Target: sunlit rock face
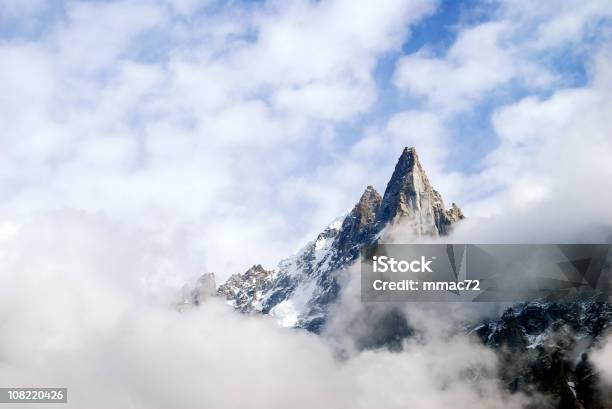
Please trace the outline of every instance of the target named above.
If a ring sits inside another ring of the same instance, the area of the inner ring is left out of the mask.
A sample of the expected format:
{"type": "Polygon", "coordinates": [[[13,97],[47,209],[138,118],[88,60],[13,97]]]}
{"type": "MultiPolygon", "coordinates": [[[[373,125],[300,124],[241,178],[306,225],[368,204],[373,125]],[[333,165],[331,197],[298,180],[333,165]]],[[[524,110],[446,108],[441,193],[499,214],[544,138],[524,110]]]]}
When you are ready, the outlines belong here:
{"type": "Polygon", "coordinates": [[[414,233],[417,237],[425,235],[435,237],[448,234],[453,223],[463,218],[461,210],[454,204],[451,209],[446,209],[442,197],[431,185],[414,148],[405,148],[400,157],[386,189],[380,208],[377,214],[377,223],[383,227],[389,224],[396,224],[400,222],[414,233]]]}
{"type": "Polygon", "coordinates": [[[243,312],[260,311],[260,302],[265,292],[272,286],[275,276],[275,270],[265,270],[261,265],[257,264],[248,269],[247,271],[241,274],[234,274],[222,285],[217,289],[217,294],[225,299],[237,309],[243,312]]]}

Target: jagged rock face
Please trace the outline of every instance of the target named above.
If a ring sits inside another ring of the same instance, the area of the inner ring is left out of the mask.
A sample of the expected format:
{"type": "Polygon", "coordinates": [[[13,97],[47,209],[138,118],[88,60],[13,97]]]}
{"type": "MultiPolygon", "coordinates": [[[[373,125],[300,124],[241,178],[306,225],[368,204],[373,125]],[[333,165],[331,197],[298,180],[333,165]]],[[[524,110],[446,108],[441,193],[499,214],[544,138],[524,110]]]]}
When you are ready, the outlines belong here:
{"type": "Polygon", "coordinates": [[[448,234],[451,224],[463,218],[461,210],[455,206],[449,210],[446,210],[442,197],[431,185],[424,171],[414,148],[405,148],[396,166],[390,181],[387,186],[377,217],[377,223],[384,225],[389,223],[393,225],[401,221],[412,230],[417,237],[425,235],[430,236],[436,236],[448,234]]]}
{"type": "MultiPolygon", "coordinates": [[[[368,186],[362,195],[359,201],[352,210],[345,218],[340,229],[340,233],[335,243],[335,247],[340,255],[347,257],[351,260],[355,259],[363,243],[371,242],[371,236],[376,233],[375,227],[374,223],[382,201],[382,197],[372,186],[368,186]]],[[[342,264],[343,259],[339,259],[337,264],[342,264]]]]}
{"type": "Polygon", "coordinates": [[[533,302],[514,306],[506,310],[499,319],[488,320],[478,325],[472,332],[483,340],[485,344],[495,349],[500,357],[500,376],[507,384],[510,390],[526,393],[537,392],[549,397],[550,401],[544,407],[573,409],[592,408],[603,408],[612,406],[612,394],[602,394],[600,390],[598,376],[589,360],[589,352],[607,332],[612,322],[612,305],[603,302],[569,303],[547,303],[533,302]]]}
{"type": "Polygon", "coordinates": [[[450,209],[446,210],[446,212],[448,219],[452,222],[456,222],[464,218],[464,216],[461,209],[453,202],[450,209]]]}
{"type": "Polygon", "coordinates": [[[237,309],[243,312],[257,311],[261,311],[261,301],[265,292],[272,286],[275,274],[274,270],[266,270],[258,263],[242,274],[234,274],[222,285],[217,289],[217,295],[223,297],[233,305],[237,309]]]}
{"type": "Polygon", "coordinates": [[[594,339],[599,337],[607,331],[612,324],[612,305],[603,302],[571,303],[556,303],[532,302],[515,306],[506,310],[500,319],[484,321],[472,331],[477,335],[488,345],[496,347],[506,347],[523,346],[527,348],[532,348],[548,341],[549,335],[564,325],[574,333],[581,334],[594,339]]]}
{"type": "Polygon", "coordinates": [[[243,279],[233,275],[223,287],[223,295],[242,311],[247,312],[257,311],[274,316],[282,326],[301,327],[313,332],[319,332],[326,321],[328,305],[337,300],[340,290],[336,273],[358,259],[361,248],[378,240],[382,231],[389,225],[406,220],[417,236],[436,236],[448,234],[453,224],[464,217],[457,205],[447,210],[439,193],[432,188],[413,148],[406,148],[400,157],[383,197],[371,186],[367,187],[358,202],[349,213],[335,220],[320,233],[315,240],[309,243],[296,254],[280,262],[274,274],[270,274],[259,286],[246,285],[243,279]]]}

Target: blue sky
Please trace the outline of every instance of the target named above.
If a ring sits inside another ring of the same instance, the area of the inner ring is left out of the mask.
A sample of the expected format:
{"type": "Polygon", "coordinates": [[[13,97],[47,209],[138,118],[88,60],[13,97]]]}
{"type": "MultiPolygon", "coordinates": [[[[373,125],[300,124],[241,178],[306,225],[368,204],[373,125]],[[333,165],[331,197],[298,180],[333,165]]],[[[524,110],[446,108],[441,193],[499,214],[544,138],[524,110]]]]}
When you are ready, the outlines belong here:
{"type": "Polygon", "coordinates": [[[415,145],[431,179],[448,203],[457,201],[472,218],[530,212],[566,204],[557,214],[594,214],[595,200],[567,201],[569,186],[600,186],[610,179],[606,156],[611,152],[608,127],[611,6],[599,1],[466,1],[388,0],[377,2],[291,0],[287,1],[219,2],[189,0],[52,2],[4,0],[0,2],[0,83],[5,91],[0,99],[1,146],[0,183],[2,202],[0,220],[10,227],[59,211],[101,215],[131,228],[149,230],[172,243],[189,243],[191,258],[178,269],[193,275],[205,270],[227,275],[261,262],[268,267],[309,240],[326,224],[353,205],[367,184],[382,191],[403,146],[415,145]],[[559,157],[575,156],[581,168],[559,167],[559,157]]]}

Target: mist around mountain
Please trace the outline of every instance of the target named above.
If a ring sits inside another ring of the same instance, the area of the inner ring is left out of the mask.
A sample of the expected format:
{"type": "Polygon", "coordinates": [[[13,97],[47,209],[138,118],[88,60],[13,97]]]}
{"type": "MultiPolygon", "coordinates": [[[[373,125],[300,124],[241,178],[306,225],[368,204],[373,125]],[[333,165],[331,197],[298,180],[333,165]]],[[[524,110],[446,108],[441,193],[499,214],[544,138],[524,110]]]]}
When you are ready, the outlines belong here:
{"type": "MultiPolygon", "coordinates": [[[[401,350],[348,348],[350,337],[334,338],[300,329],[282,328],[270,315],[238,313],[221,298],[207,293],[210,275],[199,283],[198,297],[199,307],[189,304],[176,309],[176,293],[165,288],[153,292],[142,285],[140,278],[164,265],[167,248],[155,235],[133,230],[100,216],[64,210],[49,217],[41,216],[15,230],[0,234],[0,288],[10,288],[0,300],[0,316],[3,330],[0,380],[1,384],[65,386],[69,392],[67,408],[145,408],[284,409],[337,408],[344,409],[365,408],[390,409],[399,407],[464,408],[482,407],[520,409],[525,399],[521,394],[508,394],[496,377],[497,359],[492,350],[463,333],[447,333],[451,319],[424,310],[411,318],[411,328],[418,336],[405,340],[401,350]]],[[[251,272],[254,277],[261,273],[257,267],[251,272]]]]}
{"type": "Polygon", "coordinates": [[[352,356],[370,350],[385,350],[400,354],[410,343],[423,337],[423,315],[433,320],[432,313],[451,317],[442,331],[447,334],[464,334],[494,352],[499,365],[493,374],[507,392],[531,400],[527,407],[572,408],[605,408],[612,404],[612,393],[602,380],[592,356],[598,356],[612,321],[612,305],[603,302],[561,303],[532,302],[515,305],[492,304],[478,305],[416,305],[361,303],[359,292],[359,270],[357,262],[361,248],[374,243],[425,242],[450,240],[454,229],[459,227],[465,218],[461,209],[454,203],[447,208],[440,193],[432,187],[414,148],[404,148],[382,197],[371,185],[367,187],[351,211],[335,219],[312,241],[294,255],[281,261],[276,268],[269,270],[257,264],[244,273],[233,275],[217,288],[217,295],[241,313],[269,315],[282,327],[299,328],[317,334],[331,344],[339,356],[352,356]]]}
{"type": "MultiPolygon", "coordinates": [[[[20,226],[3,226],[0,235],[0,322],[2,326],[0,377],[1,384],[65,386],[69,391],[68,408],[201,408],[238,409],[303,408],[390,409],[408,407],[444,409],[505,408],[608,407],[605,399],[612,381],[608,306],[595,304],[571,305],[422,304],[368,305],[360,302],[358,272],[352,263],[325,278],[318,269],[310,283],[336,283],[335,300],[321,304],[322,324],[311,329],[294,327],[309,318],[316,305],[307,298],[303,315],[283,327],[277,316],[256,310],[281,283],[279,271],[256,265],[246,274],[236,275],[223,285],[233,300],[212,291],[212,275],[207,275],[183,291],[178,309],[175,287],[143,285],[143,278],[181,268],[184,255],[152,231],[135,230],[101,215],[69,210],[38,215],[20,226]]],[[[306,246],[303,259],[292,257],[295,266],[314,266],[319,254],[329,255],[321,265],[340,259],[330,249],[337,245],[350,255],[359,239],[405,240],[415,226],[409,215],[379,232],[375,208],[385,200],[368,189],[352,216],[337,220],[333,230],[349,232],[342,241],[336,233],[320,235],[320,240],[306,246]]],[[[451,235],[437,237],[423,236],[418,240],[454,240],[476,230],[469,216],[451,225],[451,235]]],[[[434,206],[415,214],[437,229],[434,206]]],[[[400,195],[405,203],[433,203],[425,196],[400,195]]],[[[504,225],[491,217],[487,229],[504,225]]],[[[275,306],[295,297],[289,291],[275,306]]],[[[412,186],[415,179],[408,177],[400,186],[412,186]]],[[[298,289],[307,281],[295,280],[298,289]]]]}

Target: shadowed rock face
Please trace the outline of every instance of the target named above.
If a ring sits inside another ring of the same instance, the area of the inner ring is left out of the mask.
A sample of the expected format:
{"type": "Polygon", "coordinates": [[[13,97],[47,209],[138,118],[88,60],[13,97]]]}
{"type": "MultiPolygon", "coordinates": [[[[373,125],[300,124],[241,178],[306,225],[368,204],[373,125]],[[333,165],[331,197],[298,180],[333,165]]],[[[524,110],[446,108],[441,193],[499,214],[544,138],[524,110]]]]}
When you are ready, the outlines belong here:
{"type": "MultiPolygon", "coordinates": [[[[351,260],[356,258],[362,245],[372,240],[372,236],[376,233],[374,222],[382,201],[382,197],[372,186],[368,186],[355,206],[343,221],[339,234],[334,244],[339,254],[349,258],[351,260]]],[[[343,264],[340,259],[338,264],[343,264]]]]}
{"type": "Polygon", "coordinates": [[[538,408],[599,409],[612,407],[612,391],[605,392],[601,387],[600,380],[588,355],[606,333],[612,321],[612,305],[596,301],[577,303],[554,303],[534,302],[516,305],[506,310],[500,318],[485,321],[477,325],[471,332],[476,335],[487,345],[496,350],[500,360],[499,370],[501,378],[511,391],[533,394],[541,394],[547,398],[547,402],[539,404],[538,408]]]}

